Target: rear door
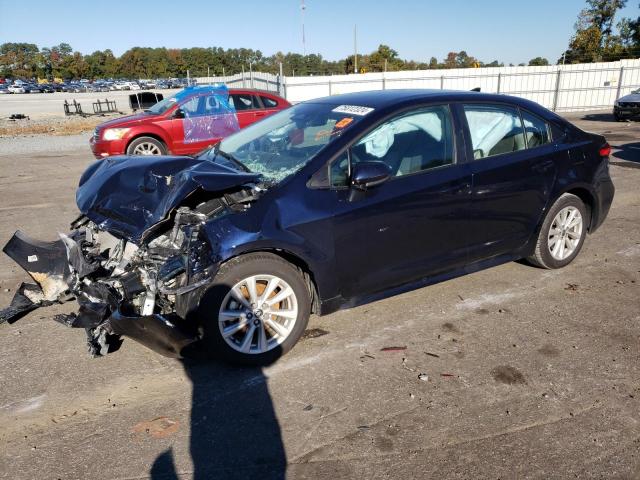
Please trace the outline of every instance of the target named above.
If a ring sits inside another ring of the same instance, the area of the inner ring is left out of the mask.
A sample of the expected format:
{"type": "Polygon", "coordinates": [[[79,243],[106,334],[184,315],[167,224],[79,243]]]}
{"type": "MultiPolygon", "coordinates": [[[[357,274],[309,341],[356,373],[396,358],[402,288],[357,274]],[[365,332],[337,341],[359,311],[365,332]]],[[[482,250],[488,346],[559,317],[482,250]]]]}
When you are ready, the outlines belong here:
{"type": "Polygon", "coordinates": [[[524,122],[517,107],[504,104],[465,104],[462,108],[467,125],[466,132],[472,179],[471,216],[468,233],[472,242],[469,253],[470,261],[513,253],[524,246],[534,232],[542,217],[556,174],[555,156],[564,154],[551,145],[548,127],[543,120],[529,113],[524,122]]]}
{"type": "Polygon", "coordinates": [[[231,93],[229,97],[229,103],[235,109],[239,125],[241,129],[256,121],[256,113],[260,112],[260,104],[258,99],[254,94],[244,92],[246,93],[231,93]]]}

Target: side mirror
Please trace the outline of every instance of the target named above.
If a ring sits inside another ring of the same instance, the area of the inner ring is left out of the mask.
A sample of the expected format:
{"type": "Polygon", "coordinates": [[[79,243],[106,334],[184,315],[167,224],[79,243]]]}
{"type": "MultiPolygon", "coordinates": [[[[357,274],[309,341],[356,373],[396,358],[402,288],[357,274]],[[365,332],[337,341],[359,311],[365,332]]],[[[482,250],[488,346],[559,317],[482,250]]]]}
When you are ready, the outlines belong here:
{"type": "Polygon", "coordinates": [[[381,184],[388,180],[391,176],[391,170],[389,166],[383,162],[377,161],[365,161],[365,162],[354,163],[351,178],[351,185],[356,189],[364,191],[370,188],[381,184]]]}
{"type": "Polygon", "coordinates": [[[181,108],[177,108],[174,113],[173,116],[173,118],[178,119],[183,119],[185,118],[185,114],[183,110],[181,108]]]}

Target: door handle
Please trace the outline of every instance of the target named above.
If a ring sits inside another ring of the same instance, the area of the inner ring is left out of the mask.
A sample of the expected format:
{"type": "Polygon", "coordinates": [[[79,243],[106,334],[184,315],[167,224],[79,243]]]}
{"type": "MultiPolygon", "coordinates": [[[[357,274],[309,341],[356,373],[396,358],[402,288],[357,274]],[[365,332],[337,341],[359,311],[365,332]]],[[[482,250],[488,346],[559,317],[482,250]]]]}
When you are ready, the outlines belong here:
{"type": "Polygon", "coordinates": [[[266,115],[266,112],[256,112],[255,115],[257,117],[262,117],[266,115]]]}

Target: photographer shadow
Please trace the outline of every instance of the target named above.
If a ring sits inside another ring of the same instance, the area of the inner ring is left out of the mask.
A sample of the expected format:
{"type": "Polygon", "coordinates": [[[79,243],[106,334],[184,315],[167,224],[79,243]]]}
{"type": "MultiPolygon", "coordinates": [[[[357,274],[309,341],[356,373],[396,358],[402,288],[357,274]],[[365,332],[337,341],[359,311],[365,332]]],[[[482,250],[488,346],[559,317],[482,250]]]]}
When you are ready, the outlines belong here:
{"type": "MultiPolygon", "coordinates": [[[[211,362],[183,360],[183,366],[193,385],[191,419],[190,452],[194,469],[186,477],[198,480],[229,479],[242,478],[281,479],[285,477],[286,457],[279,427],[265,378],[261,368],[237,368],[211,362]]],[[[185,477],[176,471],[171,448],[157,457],[150,470],[150,477],[155,480],[167,480],[185,477]]]]}

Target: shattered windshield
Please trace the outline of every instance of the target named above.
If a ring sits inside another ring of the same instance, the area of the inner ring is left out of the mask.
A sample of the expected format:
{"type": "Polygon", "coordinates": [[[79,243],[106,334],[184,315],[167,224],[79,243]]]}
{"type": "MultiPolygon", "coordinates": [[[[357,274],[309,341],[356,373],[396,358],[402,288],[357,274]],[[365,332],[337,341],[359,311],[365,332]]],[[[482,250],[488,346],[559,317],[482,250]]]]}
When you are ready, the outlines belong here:
{"type": "Polygon", "coordinates": [[[302,103],[267,118],[225,139],[213,149],[201,154],[210,160],[228,165],[230,161],[239,162],[250,171],[262,174],[266,182],[278,183],[304,166],[323,148],[366,115],[372,109],[357,106],[302,103]]]}

